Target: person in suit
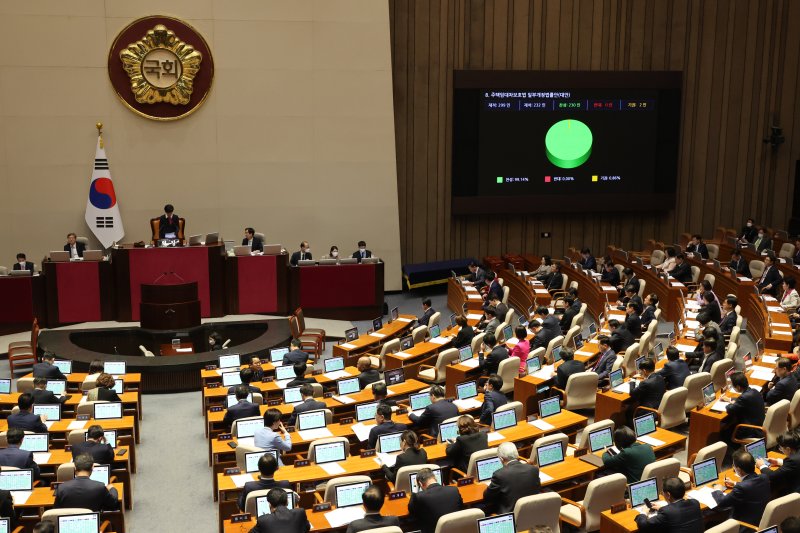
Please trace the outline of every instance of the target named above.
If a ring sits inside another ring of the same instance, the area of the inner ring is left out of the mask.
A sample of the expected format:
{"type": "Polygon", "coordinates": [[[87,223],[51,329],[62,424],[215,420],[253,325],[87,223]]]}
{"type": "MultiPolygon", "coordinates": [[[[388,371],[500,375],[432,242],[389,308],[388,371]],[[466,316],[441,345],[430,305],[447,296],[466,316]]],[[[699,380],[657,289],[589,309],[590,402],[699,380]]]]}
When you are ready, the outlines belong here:
{"type": "Polygon", "coordinates": [[[630,392],[630,396],[633,403],[630,409],[631,419],[636,406],[647,407],[653,409],[657,409],[666,390],[666,385],[664,379],[660,374],[655,372],[655,362],[650,358],[645,358],[639,365],[639,374],[642,380],[634,390],[630,392]]]}
{"type": "Polygon", "coordinates": [[[257,428],[254,434],[254,446],[266,450],[276,450],[279,455],[279,465],[283,465],[280,456],[280,452],[290,452],[292,447],[291,436],[286,430],[281,421],[281,412],[277,409],[271,408],[266,410],[263,416],[264,427],[257,428]]]}
{"type": "MultiPolygon", "coordinates": [[[[261,393],[261,389],[250,384],[254,379],[254,372],[252,367],[246,367],[241,369],[239,373],[241,385],[246,387],[250,392],[255,393],[261,393]]],[[[237,384],[228,388],[228,394],[234,394],[237,384]]]]}
{"type": "Polygon", "coordinates": [[[180,230],[179,221],[180,217],[174,213],[174,207],[170,204],[166,204],[164,207],[164,214],[161,215],[159,219],[159,239],[172,239],[177,238],[180,230]]]}
{"type": "Polygon", "coordinates": [[[383,505],[385,497],[383,491],[376,485],[370,485],[362,495],[362,500],[364,508],[366,512],[364,518],[355,520],[349,524],[346,533],[356,533],[377,528],[393,526],[399,527],[400,523],[398,517],[394,516],[383,516],[380,512],[383,505]]]}
{"type": "Polygon", "coordinates": [[[753,278],[748,263],[749,262],[742,258],[741,250],[736,249],[731,252],[731,258],[728,267],[729,272],[733,273],[739,276],[750,278],[753,278]]]}
{"type": "Polygon", "coordinates": [[[242,246],[250,246],[251,251],[263,252],[263,243],[261,238],[255,235],[255,230],[251,227],[245,228],[244,237],[242,241],[242,246]]]}
{"type": "Polygon", "coordinates": [[[392,467],[385,464],[380,465],[387,480],[395,484],[397,472],[404,466],[419,465],[428,463],[428,459],[426,450],[420,446],[419,438],[414,430],[404,430],[401,436],[401,452],[396,458],[395,463],[392,467]]]}
{"type": "Polygon", "coordinates": [[[34,404],[55,404],[64,403],[70,396],[66,394],[60,397],[56,396],[53,392],[46,389],[48,379],[43,377],[36,377],[34,380],[34,388],[31,392],[34,402],[34,404]]]}
{"type": "Polygon", "coordinates": [[[589,248],[584,247],[580,252],[581,258],[578,263],[582,270],[586,270],[595,271],[597,266],[596,259],[593,257],[589,248]]]}
{"type": "Polygon", "coordinates": [[[509,309],[507,305],[503,303],[501,298],[497,294],[493,294],[489,300],[483,306],[484,310],[492,306],[495,310],[495,313],[499,321],[504,321],[509,309]]]}
{"type": "Polygon", "coordinates": [[[640,481],[644,467],[657,460],[650,444],[637,443],[634,431],[626,426],[621,426],[614,431],[614,443],[619,452],[614,454],[610,451],[603,452],[602,459],[605,467],[612,472],[621,473],[626,476],[629,484],[640,481]]]}
{"type": "MultiPolygon", "coordinates": [[[[720,400],[727,403],[725,412],[733,418],[733,423],[721,432],[721,440],[726,441],[731,448],[733,430],[737,424],[746,424],[756,426],[762,426],[765,418],[765,403],[763,398],[757,390],[750,388],[746,375],[742,372],[734,372],[730,377],[731,385],[734,391],[741,395],[732,402],[727,394],[722,396],[720,400]]],[[[761,433],[744,427],[737,432],[737,438],[760,437],[761,433]]]]}
{"type": "Polygon", "coordinates": [[[543,283],[545,287],[551,294],[562,289],[564,282],[563,275],[561,271],[561,265],[558,263],[554,263],[551,267],[551,272],[543,283]]]}
{"type": "Polygon", "coordinates": [[[618,288],[623,289],[627,292],[628,287],[634,288],[632,292],[638,296],[638,294],[640,287],[640,279],[636,275],[633,269],[629,267],[626,267],[622,270],[625,277],[625,282],[618,288]]]}
{"type": "Polygon", "coordinates": [[[634,285],[625,285],[621,302],[622,302],[622,306],[618,308],[621,310],[625,310],[629,304],[633,304],[638,316],[638,315],[642,310],[644,306],[641,297],[637,293],[638,289],[636,289],[634,285]]]}
{"type": "Polygon", "coordinates": [[[458,315],[456,318],[456,325],[460,328],[457,334],[452,341],[452,345],[456,348],[461,348],[470,345],[475,335],[475,331],[468,323],[467,318],[463,315],[458,315]]]}
{"type": "Polygon", "coordinates": [[[663,480],[662,492],[667,504],[660,507],[655,515],[649,517],[644,514],[636,515],[635,521],[640,533],[702,533],[704,529],[703,517],[699,501],[692,499],[684,499],[685,491],[685,483],[677,477],[673,477],[663,480]]]}
{"type": "Polygon", "coordinates": [[[271,512],[258,517],[256,524],[250,531],[250,533],[308,533],[311,527],[304,508],[299,506],[292,509],[287,509],[288,499],[288,493],[282,488],[271,488],[267,494],[267,500],[271,512]]]}
{"type": "Polygon", "coordinates": [[[540,493],[541,488],[538,468],[520,460],[516,444],[509,442],[503,442],[498,448],[497,454],[503,466],[494,472],[489,485],[485,491],[483,497],[484,505],[487,515],[492,512],[499,514],[512,512],[517,500],[522,498],[540,493]]]}
{"type": "Polygon", "coordinates": [[[34,274],[34,264],[26,260],[26,254],[20,252],[16,256],[16,261],[13,265],[12,269],[16,271],[27,270],[34,274]]]}
{"type": "Polygon", "coordinates": [[[547,348],[550,341],[561,334],[560,324],[558,318],[549,314],[548,308],[544,306],[539,306],[535,311],[534,316],[538,319],[531,322],[535,336],[531,343],[531,351],[541,347],[547,348]]]}
{"type": "Polygon", "coordinates": [[[425,298],[422,302],[423,313],[417,320],[420,325],[429,326],[429,322],[435,311],[432,307],[430,298],[425,298]]]}
{"type": "Polygon", "coordinates": [[[725,335],[730,335],[737,322],[738,316],[735,311],[735,308],[738,303],[738,299],[734,296],[730,295],[725,298],[722,304],[722,316],[719,325],[720,331],[725,335]]]}
{"type": "Polygon", "coordinates": [[[111,485],[107,486],[100,482],[90,479],[92,473],[94,458],[87,453],[74,458],[75,472],[75,478],[63,483],[56,488],[54,508],[81,508],[90,509],[95,512],[115,510],[119,509],[119,497],[116,489],[111,485]]]}
{"type": "Polygon", "coordinates": [[[473,286],[478,289],[482,288],[485,284],[486,276],[486,271],[480,267],[481,266],[472,260],[468,266],[470,274],[464,277],[464,283],[466,285],[473,286]]]}
{"type": "Polygon", "coordinates": [[[317,382],[313,376],[306,376],[308,365],[304,362],[298,362],[293,365],[294,372],[295,378],[288,383],[286,387],[296,387],[300,386],[304,384],[312,384],[317,382]]]}
{"type": "Polygon", "coordinates": [[[703,295],[703,301],[700,308],[708,312],[710,320],[718,324],[721,320],[721,308],[718,302],[715,294],[711,291],[706,291],[703,295]]]}
{"type": "Polygon", "coordinates": [[[298,261],[303,260],[312,260],[313,257],[310,251],[310,246],[307,240],[300,243],[300,250],[293,252],[290,258],[290,265],[294,266],[298,266],[298,261]]]}
{"type": "Polygon", "coordinates": [[[781,357],[776,361],[775,377],[763,387],[763,391],[765,398],[765,405],[770,406],[784,399],[790,402],[798,388],[798,383],[792,373],[793,363],[789,358],[781,357]]]}
{"type": "Polygon", "coordinates": [[[487,301],[492,300],[495,296],[498,299],[502,300],[503,294],[502,286],[500,284],[494,272],[489,271],[486,275],[486,281],[488,286],[488,290],[485,298],[487,301]]]}
{"type": "Polygon", "coordinates": [[[445,400],[445,392],[443,387],[439,385],[433,385],[430,389],[431,404],[426,407],[421,415],[417,415],[413,412],[409,414],[409,418],[414,425],[420,427],[429,429],[432,436],[438,436],[439,424],[448,418],[452,418],[458,415],[458,407],[450,401],[445,400]]]}
{"type": "Polygon", "coordinates": [[[434,533],[439,519],[443,516],[463,509],[463,500],[457,488],[453,486],[443,486],[438,483],[432,471],[428,468],[422,468],[417,475],[417,481],[420,487],[419,491],[411,495],[408,506],[409,514],[414,518],[422,533],[434,533]]]}
{"type": "Polygon", "coordinates": [[[733,463],[733,471],[740,481],[736,483],[728,494],[724,494],[725,486],[716,483],[712,486],[715,490],[711,495],[717,503],[717,509],[732,509],[731,518],[751,524],[759,524],[766,506],[770,499],[770,483],[767,477],[756,474],[756,465],[753,456],[745,450],[741,449],[734,452],[732,457],[733,463]]]}
{"type": "Polygon", "coordinates": [[[626,315],[624,327],[633,337],[639,337],[642,330],[642,324],[639,315],[640,307],[633,302],[629,302],[626,307],[626,315]]]}
{"type": "Polygon", "coordinates": [[[353,253],[351,257],[359,260],[358,262],[365,258],[372,258],[372,252],[366,248],[366,243],[362,240],[358,242],[358,250],[353,253]]]}
{"type": "Polygon", "coordinates": [[[33,402],[33,396],[29,393],[22,393],[18,398],[18,404],[19,412],[15,414],[10,414],[7,419],[8,428],[18,428],[24,431],[30,431],[36,433],[47,433],[48,429],[40,415],[36,415],[30,412],[33,402]]]}
{"type": "Polygon", "coordinates": [[[635,342],[634,334],[626,328],[617,319],[612,319],[608,321],[610,333],[609,341],[610,345],[614,352],[622,352],[624,351],[635,342]]]}
{"type": "Polygon", "coordinates": [[[671,346],[666,349],[667,362],[659,372],[664,381],[666,390],[671,390],[683,386],[685,379],[691,374],[688,364],[680,358],[680,354],[677,348],[671,346]]]}
{"type": "Polygon", "coordinates": [[[599,355],[597,360],[591,370],[598,374],[599,378],[599,381],[607,380],[616,359],[616,352],[610,347],[611,342],[609,336],[601,335],[597,338],[599,345],[599,355]]]}
{"type": "Polygon", "coordinates": [[[738,238],[738,242],[742,244],[746,244],[755,242],[757,235],[758,231],[756,227],[752,218],[748,218],[745,224],[742,228],[740,232],[740,236],[738,238]]]}
{"type": "Polygon", "coordinates": [[[784,460],[771,458],[767,459],[761,458],[757,459],[757,465],[762,475],[768,477],[772,491],[780,496],[793,492],[800,492],[800,433],[793,431],[787,431],[777,437],[778,450],[785,456],[784,460]],[[772,470],[771,466],[777,466],[777,470],[772,470]]]}
{"type": "Polygon", "coordinates": [[[765,250],[771,250],[772,246],[772,242],[764,227],[759,225],[756,238],[753,244],[755,247],[757,252],[760,253],[765,250]]]}
{"type": "Polygon", "coordinates": [[[490,374],[496,374],[498,370],[500,362],[509,357],[507,348],[503,345],[498,345],[495,335],[491,333],[486,333],[483,339],[483,343],[490,352],[488,356],[484,358],[484,350],[478,352],[479,360],[478,367],[482,372],[483,375],[490,374]]]}
{"type": "Polygon", "coordinates": [[[251,384],[253,381],[257,382],[261,382],[264,376],[264,370],[262,366],[262,361],[258,355],[254,355],[251,357],[249,369],[252,371],[252,375],[251,384]]]}
{"type": "Polygon", "coordinates": [[[684,283],[688,283],[692,281],[692,272],[690,266],[686,260],[685,254],[679,253],[676,257],[676,261],[675,268],[669,274],[677,281],[684,283]]]}
{"type": "Polygon", "coordinates": [[[310,355],[301,349],[302,345],[300,339],[293,339],[290,343],[290,351],[285,354],[283,361],[284,365],[302,362],[307,363],[309,359],[310,355]]]}
{"type": "Polygon", "coordinates": [[[64,245],[64,251],[69,252],[71,258],[82,258],[84,252],[86,248],[85,244],[77,241],[77,234],[70,232],[67,236],[67,244],[64,245]]]}
{"type": "MultiPolygon", "coordinates": [[[[0,490],[0,516],[10,518],[10,526],[8,530],[11,531],[16,529],[18,524],[17,515],[13,505],[13,500],[11,492],[6,490],[0,490]]],[[[48,521],[46,522],[40,522],[37,526],[43,523],[49,525],[51,529],[48,531],[40,530],[35,527],[34,526],[33,533],[54,533],[54,524],[48,521]]]]}
{"type": "Polygon", "coordinates": [[[570,327],[573,319],[579,312],[580,308],[575,309],[574,304],[574,297],[567,295],[564,299],[565,306],[566,306],[563,314],[559,322],[559,326],[562,334],[566,334],[570,327]]]}
{"type": "Polygon", "coordinates": [[[274,456],[270,453],[266,453],[259,458],[258,463],[259,476],[258,480],[246,482],[237,500],[238,507],[243,513],[245,510],[245,506],[248,494],[254,491],[261,490],[268,490],[274,488],[287,489],[291,489],[291,484],[286,480],[278,481],[274,481],[274,475],[279,467],[278,463],[274,456]]]}
{"type": "Polygon", "coordinates": [[[658,297],[655,293],[649,293],[644,300],[644,309],[640,316],[642,331],[646,330],[649,325],[655,318],[655,313],[657,309],[658,297]]]}
{"type": "Polygon", "coordinates": [[[564,390],[571,375],[585,371],[585,365],[580,361],[575,360],[573,350],[568,348],[562,348],[560,354],[562,361],[553,374],[555,386],[560,389],[564,390]]]}
{"type": "Polygon", "coordinates": [[[376,409],[375,420],[377,424],[370,429],[368,440],[368,449],[375,449],[377,445],[379,437],[385,434],[401,432],[406,431],[406,426],[392,421],[392,410],[390,406],[383,404],[379,404],[376,409]]]}
{"type": "Polygon", "coordinates": [[[706,244],[702,240],[702,235],[696,234],[691,237],[690,243],[687,247],[685,251],[695,253],[699,253],[703,259],[709,259],[709,253],[706,244]]]}
{"type": "Polygon", "coordinates": [[[260,415],[259,405],[246,400],[250,392],[246,386],[242,385],[237,385],[233,391],[236,397],[237,403],[228,407],[223,419],[223,425],[229,429],[235,420],[260,415]]]}
{"type": "Polygon", "coordinates": [[[8,445],[5,449],[0,449],[0,466],[28,469],[32,469],[34,478],[39,480],[40,474],[40,469],[38,464],[34,461],[33,452],[20,449],[25,433],[21,428],[10,428],[7,432],[7,441],[8,445]]]}
{"type": "MultiPolygon", "coordinates": [[[[702,342],[702,355],[698,369],[699,372],[711,372],[711,369],[714,363],[723,359],[724,355],[719,352],[718,347],[718,343],[716,339],[704,339],[702,342]]],[[[690,362],[690,368],[693,366],[690,362]]]]}
{"type": "Polygon", "coordinates": [[[87,400],[92,401],[112,401],[117,402],[121,401],[118,395],[114,389],[115,384],[115,380],[112,375],[103,373],[96,379],[96,387],[87,393],[87,400]]]}
{"type": "Polygon", "coordinates": [[[113,464],[114,460],[114,450],[111,445],[106,442],[103,428],[99,425],[95,424],[88,428],[85,442],[78,443],[72,445],[72,456],[74,461],[79,456],[85,454],[91,455],[95,463],[100,464],[113,464]]]}
{"type": "Polygon", "coordinates": [[[618,270],[613,262],[606,262],[603,269],[601,277],[601,282],[607,283],[613,287],[617,287],[620,283],[620,275],[618,270]]]}
{"type": "Polygon", "coordinates": [[[485,324],[483,328],[483,332],[488,335],[489,334],[495,335],[496,330],[500,323],[500,320],[497,318],[496,309],[492,307],[490,307],[484,310],[484,320],[485,324]]]}
{"type": "Polygon", "coordinates": [[[377,382],[373,383],[371,388],[374,400],[381,404],[385,404],[391,407],[397,407],[397,401],[393,399],[388,398],[388,390],[387,385],[383,382],[377,382]]]}
{"type": "Polygon", "coordinates": [[[358,378],[359,382],[359,386],[362,390],[371,384],[380,380],[380,375],[377,369],[372,368],[370,358],[366,356],[363,356],[358,359],[356,368],[359,372],[358,378]]]}
{"type": "Polygon", "coordinates": [[[478,425],[472,417],[467,415],[463,415],[458,418],[457,425],[458,436],[454,439],[449,439],[446,448],[446,454],[447,458],[455,467],[463,472],[467,471],[470,457],[474,452],[482,450],[488,449],[488,434],[479,430],[478,425]]]}
{"type": "Polygon", "coordinates": [[[34,378],[37,377],[43,377],[48,379],[61,380],[67,380],[66,376],[53,363],[55,359],[55,355],[51,352],[45,352],[42,359],[42,362],[34,364],[32,370],[34,378]]]}
{"type": "Polygon", "coordinates": [[[308,383],[300,384],[300,393],[303,401],[299,404],[295,405],[288,421],[288,426],[294,426],[295,424],[297,415],[304,412],[316,410],[326,409],[327,407],[325,403],[314,399],[314,390],[312,385],[308,383]]]}
{"type": "Polygon", "coordinates": [[[484,391],[484,400],[480,412],[480,424],[489,425],[492,423],[492,416],[498,407],[506,404],[508,400],[505,395],[500,392],[503,385],[503,381],[501,377],[496,374],[491,374],[488,379],[484,391]]]}

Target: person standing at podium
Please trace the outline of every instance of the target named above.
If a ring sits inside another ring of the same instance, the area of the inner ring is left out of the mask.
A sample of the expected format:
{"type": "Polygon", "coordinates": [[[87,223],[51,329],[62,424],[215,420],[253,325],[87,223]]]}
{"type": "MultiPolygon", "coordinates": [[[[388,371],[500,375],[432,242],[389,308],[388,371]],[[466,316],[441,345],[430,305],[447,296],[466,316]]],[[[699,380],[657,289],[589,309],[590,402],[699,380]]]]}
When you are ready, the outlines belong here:
{"type": "Polygon", "coordinates": [[[64,245],[64,251],[69,252],[71,260],[73,258],[83,257],[83,254],[86,248],[85,243],[77,242],[77,238],[76,234],[71,232],[67,236],[68,243],[64,245]]]}
{"type": "Polygon", "coordinates": [[[297,266],[299,260],[312,260],[313,258],[310,251],[310,247],[308,241],[302,241],[300,244],[300,250],[293,253],[290,259],[290,264],[293,266],[297,266]]]}
{"type": "Polygon", "coordinates": [[[263,252],[263,243],[260,237],[255,236],[255,230],[251,227],[247,227],[245,230],[245,235],[242,241],[242,246],[250,246],[251,251],[263,252]]]}
{"type": "Polygon", "coordinates": [[[161,215],[159,222],[159,239],[173,239],[178,238],[179,226],[179,217],[174,214],[174,208],[172,204],[166,204],[164,207],[165,214],[161,215]]]}

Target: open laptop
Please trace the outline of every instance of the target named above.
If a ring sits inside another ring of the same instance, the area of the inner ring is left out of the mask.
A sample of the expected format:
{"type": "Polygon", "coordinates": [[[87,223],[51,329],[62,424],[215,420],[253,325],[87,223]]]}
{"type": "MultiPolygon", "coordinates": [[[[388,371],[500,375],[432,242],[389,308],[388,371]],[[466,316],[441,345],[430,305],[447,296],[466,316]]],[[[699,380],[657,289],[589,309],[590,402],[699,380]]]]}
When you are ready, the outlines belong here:
{"type": "Polygon", "coordinates": [[[458,436],[458,425],[457,421],[452,421],[450,422],[444,422],[439,424],[439,438],[441,442],[443,442],[451,440],[455,440],[458,436]]]}
{"type": "Polygon", "coordinates": [[[745,449],[750,453],[755,460],[762,459],[767,459],[768,456],[767,451],[765,440],[763,437],[753,442],[745,445],[745,449]]]}
{"type": "Polygon", "coordinates": [[[555,442],[537,448],[536,451],[539,468],[542,468],[554,464],[562,462],[565,460],[563,447],[561,442],[555,442]]]}
{"type": "Polygon", "coordinates": [[[421,415],[423,410],[432,403],[429,392],[424,392],[420,393],[414,394],[409,395],[409,400],[411,409],[417,416],[421,415]]]}
{"type": "MultiPolygon", "coordinates": [[[[419,485],[417,482],[417,473],[415,472],[409,475],[409,480],[412,492],[413,493],[417,493],[419,490],[419,485]]],[[[437,483],[441,485],[443,484],[442,477],[441,468],[432,468],[432,472],[437,483]]]]}
{"type": "Polygon", "coordinates": [[[200,245],[203,243],[203,239],[204,235],[200,234],[196,235],[193,235],[189,236],[188,243],[189,246],[195,246],[200,245]]]}
{"type": "Polygon", "coordinates": [[[103,250],[85,250],[83,256],[84,261],[99,261],[103,259],[103,250]]]}
{"type": "Polygon", "coordinates": [[[631,506],[631,508],[635,509],[642,513],[646,512],[645,501],[654,502],[659,498],[657,482],[657,478],[653,477],[651,478],[634,483],[628,484],[631,506]]]}
{"type": "Polygon", "coordinates": [[[298,430],[305,430],[318,429],[326,427],[326,414],[324,410],[313,410],[297,414],[296,421],[298,430]]]}
{"type": "Polygon", "coordinates": [[[210,233],[206,234],[205,243],[205,245],[217,244],[217,243],[221,242],[219,233],[217,232],[212,232],[214,233],[210,233]]]}
{"type": "MultiPolygon", "coordinates": [[[[282,347],[280,348],[274,348],[269,350],[269,354],[270,360],[274,365],[281,365],[286,354],[290,352],[288,347],[282,347]]],[[[238,367],[238,360],[237,365],[238,367]]]]}
{"type": "Polygon", "coordinates": [[[374,420],[379,402],[370,402],[356,405],[356,422],[364,422],[374,420]]]}
{"type": "Polygon", "coordinates": [[[501,411],[496,411],[492,416],[492,427],[494,431],[499,431],[507,428],[516,426],[517,423],[516,412],[513,408],[501,411]]]}
{"type": "Polygon", "coordinates": [[[263,255],[278,255],[283,252],[283,248],[281,244],[263,244],[263,255]]]}
{"type": "Polygon", "coordinates": [[[560,396],[554,396],[549,398],[539,401],[539,414],[540,418],[545,418],[561,413],[560,396]]]}
{"type": "Polygon", "coordinates": [[[505,513],[478,520],[478,533],[515,533],[516,531],[514,513],[505,513]]]}
{"type": "Polygon", "coordinates": [[[317,444],[314,448],[314,462],[317,464],[321,464],[344,461],[346,457],[345,443],[340,441],[322,444],[317,444]]]}
{"type": "Polygon", "coordinates": [[[248,256],[251,254],[252,250],[250,246],[248,245],[237,245],[236,247],[235,245],[233,250],[235,256],[248,256]]]}
{"type": "Polygon", "coordinates": [[[86,513],[84,514],[75,514],[58,516],[58,529],[59,533],[99,533],[100,529],[100,518],[99,513],[86,513]]]}
{"type": "Polygon", "coordinates": [[[707,484],[712,483],[718,480],[719,475],[715,458],[711,458],[691,465],[694,478],[694,487],[700,487],[707,484]]]}
{"type": "MultiPolygon", "coordinates": [[[[256,497],[256,516],[259,517],[265,514],[271,514],[270,507],[266,496],[267,495],[256,497]]],[[[287,503],[286,508],[290,510],[295,507],[295,496],[294,492],[290,489],[284,489],[287,493],[287,503]]]]}
{"type": "Polygon", "coordinates": [[[93,405],[93,418],[96,420],[115,419],[119,419],[123,417],[123,409],[122,402],[98,402],[93,405]]]}
{"type": "Polygon", "coordinates": [[[388,386],[400,384],[405,382],[404,369],[402,367],[394,369],[384,371],[384,381],[388,388],[388,386]]]}
{"type": "Polygon", "coordinates": [[[28,433],[24,435],[23,440],[20,446],[20,449],[36,453],[41,452],[47,452],[49,448],[49,433],[28,433]]]}
{"type": "Polygon", "coordinates": [[[70,252],[61,250],[57,251],[52,251],[49,253],[50,261],[55,262],[66,262],[70,260],[70,252]]]}
{"type": "Polygon", "coordinates": [[[350,378],[347,378],[336,381],[337,389],[337,395],[342,396],[347,395],[359,392],[361,390],[358,377],[354,377],[350,378]]]}
{"type": "Polygon", "coordinates": [[[295,404],[303,402],[302,396],[300,392],[300,387],[291,387],[283,390],[283,400],[285,404],[295,404]]]}
{"type": "Polygon", "coordinates": [[[476,467],[478,482],[485,483],[489,483],[494,472],[503,467],[499,457],[496,456],[476,461],[476,467]]]}
{"type": "Polygon", "coordinates": [[[379,447],[381,453],[393,453],[401,451],[401,440],[402,432],[395,432],[393,433],[383,434],[378,437],[379,447]]]}
{"type": "Polygon", "coordinates": [[[258,463],[262,456],[269,454],[272,455],[278,462],[278,454],[276,450],[270,450],[266,451],[249,452],[245,454],[245,469],[246,473],[259,473],[258,463]]]}
{"type": "Polygon", "coordinates": [[[702,389],[703,401],[704,405],[706,406],[712,403],[716,400],[716,395],[715,391],[714,384],[713,382],[708,384],[702,389]]]}

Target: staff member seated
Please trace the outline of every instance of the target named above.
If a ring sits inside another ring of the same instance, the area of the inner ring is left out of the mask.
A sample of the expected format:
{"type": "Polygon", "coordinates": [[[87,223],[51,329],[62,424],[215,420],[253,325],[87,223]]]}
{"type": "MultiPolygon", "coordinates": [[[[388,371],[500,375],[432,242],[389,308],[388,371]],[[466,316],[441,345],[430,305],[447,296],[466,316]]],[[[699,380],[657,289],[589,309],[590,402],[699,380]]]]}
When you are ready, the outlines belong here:
{"type": "Polygon", "coordinates": [[[7,419],[8,428],[18,428],[24,431],[30,431],[36,433],[47,433],[48,429],[43,420],[44,415],[37,415],[30,412],[33,402],[33,396],[29,393],[23,393],[18,398],[18,404],[19,412],[15,414],[10,414],[7,419]]]}
{"type": "Polygon", "coordinates": [[[288,493],[281,488],[272,488],[267,494],[267,501],[269,504],[270,512],[259,517],[255,527],[251,529],[251,533],[308,533],[311,527],[306,515],[306,510],[299,506],[292,509],[287,509],[288,499],[288,493]]]}
{"type": "Polygon", "coordinates": [[[347,529],[346,533],[357,533],[378,528],[388,527],[392,526],[399,527],[400,525],[399,519],[395,516],[383,516],[380,512],[384,502],[384,493],[377,485],[371,485],[366,489],[362,495],[362,501],[366,513],[364,519],[358,519],[350,523],[347,529]]]}
{"type": "Polygon", "coordinates": [[[250,227],[246,227],[244,237],[242,241],[242,246],[250,246],[251,251],[258,252],[263,252],[263,243],[260,237],[256,236],[254,228],[250,227]]]}
{"type": "Polygon", "coordinates": [[[472,454],[477,451],[488,449],[488,433],[479,431],[478,426],[472,417],[468,415],[461,415],[457,420],[458,434],[455,440],[448,440],[448,444],[446,448],[446,455],[448,460],[452,462],[454,467],[464,472],[467,471],[469,459],[472,454]]]}
{"type": "Polygon", "coordinates": [[[114,461],[114,449],[106,441],[103,428],[96,424],[89,427],[86,434],[86,441],[72,445],[72,453],[73,461],[79,456],[85,454],[89,454],[97,464],[112,464],[114,461]]]}
{"type": "Polygon", "coordinates": [[[64,245],[64,251],[69,252],[71,258],[82,258],[84,252],[86,248],[85,244],[78,242],[76,234],[71,232],[67,236],[67,244],[64,245]]]}
{"type": "Polygon", "coordinates": [[[503,466],[494,472],[489,485],[483,495],[486,512],[499,514],[513,512],[516,501],[522,498],[540,493],[541,489],[538,468],[520,460],[516,444],[509,442],[503,442],[498,448],[497,454],[503,466]]]}
{"type": "Polygon", "coordinates": [[[372,252],[366,248],[366,243],[362,240],[358,242],[358,250],[353,253],[352,258],[358,259],[359,263],[363,259],[372,257],[372,252]]]}
{"type": "Polygon", "coordinates": [[[667,503],[659,508],[656,515],[649,517],[641,513],[634,518],[639,531],[645,533],[649,532],[658,533],[701,533],[705,530],[699,501],[692,499],[684,499],[685,490],[684,482],[676,477],[663,480],[663,496],[667,503]]]}
{"type": "Polygon", "coordinates": [[[0,466],[4,467],[23,468],[29,468],[33,470],[34,479],[40,478],[40,469],[38,464],[34,461],[33,452],[21,449],[20,446],[23,440],[25,432],[21,429],[17,428],[10,428],[7,432],[7,448],[0,449],[0,466]]]}
{"type": "Polygon", "coordinates": [[[438,385],[433,385],[430,389],[431,404],[426,407],[421,415],[419,416],[412,412],[408,417],[414,425],[429,429],[431,436],[438,436],[438,425],[446,419],[458,416],[458,407],[450,401],[445,400],[445,393],[444,388],[438,385]]]}
{"type": "Polygon", "coordinates": [[[290,343],[291,351],[284,356],[283,365],[294,364],[300,362],[307,363],[311,355],[301,349],[302,344],[299,339],[293,339],[290,343]]]}
{"type": "Polygon", "coordinates": [[[237,401],[237,403],[228,407],[223,419],[223,423],[225,427],[230,428],[235,420],[253,416],[258,416],[260,412],[259,406],[254,403],[247,400],[247,398],[250,393],[246,385],[236,385],[234,391],[237,401]]]}
{"type": "Polygon", "coordinates": [[[34,274],[34,263],[27,261],[25,253],[18,253],[16,256],[16,261],[13,265],[12,270],[18,271],[27,270],[34,274]]]}
{"type": "Polygon", "coordinates": [[[291,489],[291,484],[287,481],[283,480],[279,481],[274,481],[274,474],[279,467],[278,463],[272,454],[266,453],[258,460],[259,479],[255,481],[250,481],[246,482],[238,498],[237,503],[240,510],[244,511],[247,497],[250,492],[260,490],[268,490],[274,488],[291,489]]]}
{"type": "Polygon", "coordinates": [[[100,482],[90,479],[93,468],[93,459],[91,455],[83,454],[74,459],[75,471],[75,478],[63,483],[56,488],[54,508],[80,508],[89,509],[95,512],[115,510],[119,509],[118,492],[112,485],[104,485],[100,482]]]}
{"type": "Polygon", "coordinates": [[[382,464],[382,470],[387,480],[393,483],[396,481],[396,476],[399,469],[405,466],[427,464],[428,459],[426,450],[420,447],[419,438],[415,432],[411,430],[404,430],[401,436],[401,452],[396,458],[395,464],[390,467],[386,464],[382,464]]]}
{"type": "Polygon", "coordinates": [[[435,533],[437,522],[443,516],[463,509],[463,500],[457,488],[453,486],[443,486],[437,483],[433,472],[428,468],[422,468],[417,475],[417,481],[420,487],[419,492],[412,494],[408,505],[409,514],[414,518],[422,533],[435,533]]]}
{"type": "Polygon", "coordinates": [[[292,253],[290,260],[290,264],[293,266],[297,266],[299,260],[311,260],[313,259],[312,255],[310,251],[310,244],[306,241],[302,241],[300,244],[300,250],[292,253]]]}
{"type": "Polygon", "coordinates": [[[623,426],[614,430],[614,443],[619,452],[615,454],[611,451],[607,451],[601,456],[605,467],[612,472],[621,473],[626,476],[628,483],[633,483],[641,480],[642,473],[646,465],[656,461],[655,453],[650,445],[637,442],[635,432],[627,426],[623,426]]]}
{"type": "Polygon", "coordinates": [[[399,432],[406,430],[406,426],[402,424],[396,423],[391,420],[392,414],[392,408],[384,404],[378,404],[375,416],[376,425],[371,428],[368,437],[368,445],[369,449],[375,449],[380,435],[399,432]]]}
{"type": "Polygon", "coordinates": [[[52,352],[45,352],[42,359],[42,362],[34,364],[32,370],[34,378],[39,377],[55,380],[67,380],[66,376],[60,371],[60,369],[53,364],[55,357],[52,352]]]}
{"type": "Polygon", "coordinates": [[[179,219],[178,215],[174,214],[174,208],[172,204],[166,204],[164,207],[164,214],[159,217],[159,239],[177,239],[180,230],[179,219]]]}

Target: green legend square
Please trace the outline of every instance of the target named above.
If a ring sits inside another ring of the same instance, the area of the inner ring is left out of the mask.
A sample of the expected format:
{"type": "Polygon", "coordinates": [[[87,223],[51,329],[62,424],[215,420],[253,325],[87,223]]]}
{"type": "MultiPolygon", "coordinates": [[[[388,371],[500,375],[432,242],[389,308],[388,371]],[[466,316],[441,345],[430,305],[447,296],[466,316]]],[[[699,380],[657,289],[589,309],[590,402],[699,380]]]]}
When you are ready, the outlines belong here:
{"type": "Polygon", "coordinates": [[[503,177],[501,176],[502,177],[497,177],[497,183],[499,184],[503,183],[503,177]]]}

